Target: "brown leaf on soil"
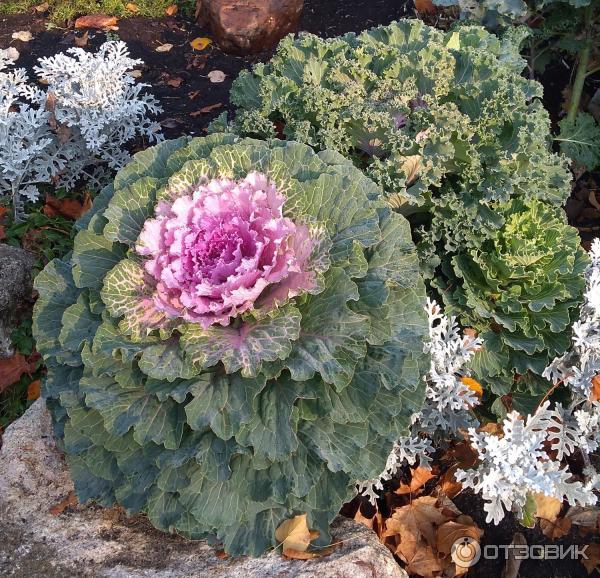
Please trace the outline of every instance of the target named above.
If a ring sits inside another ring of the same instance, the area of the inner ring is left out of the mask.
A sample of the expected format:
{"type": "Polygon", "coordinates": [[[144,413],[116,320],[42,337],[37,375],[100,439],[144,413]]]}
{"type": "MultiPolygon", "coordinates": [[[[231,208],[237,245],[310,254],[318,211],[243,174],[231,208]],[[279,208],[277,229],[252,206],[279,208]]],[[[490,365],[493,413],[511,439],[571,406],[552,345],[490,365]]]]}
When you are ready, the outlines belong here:
{"type": "Polygon", "coordinates": [[[462,484],[455,479],[455,473],[459,468],[459,464],[455,464],[449,468],[442,476],[437,487],[438,491],[444,494],[449,498],[453,498],[462,491],[462,484]]]}
{"type": "Polygon", "coordinates": [[[201,93],[201,91],[199,90],[194,90],[196,91],[192,91],[188,92],[188,98],[191,100],[193,100],[198,97],[201,93]]]}
{"type": "Polygon", "coordinates": [[[57,504],[51,508],[50,507],[49,513],[54,516],[58,516],[68,509],[77,506],[78,502],[75,492],[71,491],[67,497],[57,504]]]}
{"type": "Polygon", "coordinates": [[[26,357],[18,351],[12,357],[5,359],[0,359],[0,393],[7,389],[11,385],[20,379],[23,374],[30,374],[36,369],[37,361],[39,358],[39,354],[34,354],[28,357],[26,357]]]}
{"type": "Polygon", "coordinates": [[[479,542],[483,534],[483,530],[476,526],[471,518],[467,516],[461,516],[455,521],[449,521],[440,526],[437,533],[437,551],[445,557],[451,553],[452,545],[458,540],[465,537],[472,538],[479,542]]]}
{"type": "Polygon", "coordinates": [[[421,13],[430,14],[436,14],[436,8],[432,1],[433,0],[415,0],[414,2],[416,10],[421,13]]]}
{"type": "Polygon", "coordinates": [[[166,82],[167,85],[173,88],[179,88],[184,81],[184,79],[180,77],[170,77],[166,82]]]}
{"type": "Polygon", "coordinates": [[[435,475],[431,470],[421,467],[411,468],[411,479],[410,484],[401,484],[399,488],[394,492],[397,494],[409,494],[417,491],[423,487],[428,481],[435,477],[435,475]]]}
{"type": "Polygon", "coordinates": [[[165,9],[165,14],[168,16],[173,16],[178,13],[178,8],[176,4],[172,4],[165,9]]]}
{"type": "Polygon", "coordinates": [[[4,240],[6,237],[6,233],[4,225],[1,225],[0,223],[0,241],[4,240]]]}
{"type": "Polygon", "coordinates": [[[59,199],[48,194],[46,196],[46,203],[43,208],[43,211],[45,215],[50,217],[60,215],[75,220],[82,216],[85,212],[91,208],[92,202],[90,195],[86,191],[83,202],[75,199],[59,199]]]}
{"type": "Polygon", "coordinates": [[[28,386],[27,393],[27,401],[33,401],[37,400],[40,396],[41,390],[41,380],[33,380],[28,386]]]}
{"type": "Polygon", "coordinates": [[[540,528],[544,535],[552,540],[558,539],[566,535],[570,532],[572,525],[570,518],[558,518],[554,521],[550,521],[542,518],[540,521],[540,528]]]}
{"type": "Polygon", "coordinates": [[[308,527],[306,514],[296,516],[290,520],[286,520],[276,529],[275,536],[276,540],[283,545],[283,550],[290,549],[301,552],[305,552],[310,543],[311,539],[310,531],[308,527]]]}
{"type": "Polygon", "coordinates": [[[84,28],[101,29],[116,27],[118,21],[116,17],[103,14],[89,14],[91,15],[80,16],[75,22],[75,28],[78,29],[84,28]]]}
{"type": "Polygon", "coordinates": [[[74,41],[75,46],[82,48],[86,46],[88,42],[89,38],[89,31],[86,30],[82,36],[75,36],[74,41]]]}
{"type": "Polygon", "coordinates": [[[535,516],[553,522],[557,519],[562,507],[562,500],[554,497],[547,496],[541,493],[535,493],[533,495],[536,505],[535,516]]]}
{"type": "Polygon", "coordinates": [[[215,554],[217,557],[218,558],[222,560],[229,558],[229,555],[223,550],[218,550],[215,554]]]}
{"type": "Polygon", "coordinates": [[[591,529],[592,531],[597,531],[600,514],[600,509],[595,506],[589,506],[585,507],[573,506],[568,511],[564,518],[568,518],[574,525],[591,529]]]}
{"type": "Polygon", "coordinates": [[[190,115],[191,117],[195,117],[212,112],[212,111],[220,108],[223,107],[223,103],[217,103],[215,104],[206,106],[199,110],[194,112],[191,112],[190,115]]]}
{"type": "Polygon", "coordinates": [[[580,560],[587,570],[588,574],[592,574],[596,568],[600,565],[600,544],[596,543],[591,543],[593,544],[589,544],[585,552],[586,558],[581,557],[580,560]]]}
{"type": "Polygon", "coordinates": [[[467,469],[475,465],[478,460],[478,454],[467,441],[462,441],[452,446],[445,454],[443,459],[454,461],[462,469],[467,469]]]}
{"type": "Polygon", "coordinates": [[[590,394],[590,401],[596,401],[600,400],[600,375],[596,375],[592,380],[592,386],[590,394]]]}

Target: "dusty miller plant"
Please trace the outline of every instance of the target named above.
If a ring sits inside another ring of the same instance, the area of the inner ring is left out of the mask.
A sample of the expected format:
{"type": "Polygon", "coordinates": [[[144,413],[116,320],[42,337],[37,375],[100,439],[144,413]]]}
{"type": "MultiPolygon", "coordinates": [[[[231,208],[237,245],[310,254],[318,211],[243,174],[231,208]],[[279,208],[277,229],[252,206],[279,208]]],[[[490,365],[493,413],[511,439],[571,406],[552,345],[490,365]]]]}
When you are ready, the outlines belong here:
{"type": "Polygon", "coordinates": [[[80,182],[87,182],[97,187],[104,183],[110,171],[121,168],[130,157],[126,147],[135,137],[142,137],[151,142],[161,140],[159,125],[147,117],[161,111],[156,100],[150,95],[142,93],[148,85],[137,83],[128,71],[142,62],[130,58],[124,42],[107,42],[95,53],[89,53],[80,48],[69,49],[67,53],[41,59],[35,71],[47,87],[45,92],[29,83],[24,69],[10,69],[11,63],[5,56],[0,58],[0,195],[11,195],[16,219],[24,218],[24,200],[35,201],[39,196],[38,185],[50,183],[70,189],[80,182]]]}

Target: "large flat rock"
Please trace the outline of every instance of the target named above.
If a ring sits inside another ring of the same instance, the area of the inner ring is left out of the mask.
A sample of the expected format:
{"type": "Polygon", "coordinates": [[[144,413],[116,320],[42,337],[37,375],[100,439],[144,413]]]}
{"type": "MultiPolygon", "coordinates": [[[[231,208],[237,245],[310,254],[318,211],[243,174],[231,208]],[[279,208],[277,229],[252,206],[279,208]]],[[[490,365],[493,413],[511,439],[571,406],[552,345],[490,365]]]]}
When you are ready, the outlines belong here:
{"type": "Polygon", "coordinates": [[[50,418],[43,401],[37,400],[23,417],[8,428],[4,434],[0,451],[0,576],[30,578],[100,577],[121,578],[310,578],[407,578],[405,574],[370,530],[342,517],[334,523],[333,536],[335,542],[341,542],[331,555],[317,560],[289,561],[274,551],[258,559],[246,558],[222,558],[217,555],[218,550],[203,541],[191,541],[156,531],[142,515],[129,518],[118,508],[107,509],[94,506],[71,506],[58,515],[49,511],[63,502],[74,489],[63,456],[55,447],[50,418]]]}

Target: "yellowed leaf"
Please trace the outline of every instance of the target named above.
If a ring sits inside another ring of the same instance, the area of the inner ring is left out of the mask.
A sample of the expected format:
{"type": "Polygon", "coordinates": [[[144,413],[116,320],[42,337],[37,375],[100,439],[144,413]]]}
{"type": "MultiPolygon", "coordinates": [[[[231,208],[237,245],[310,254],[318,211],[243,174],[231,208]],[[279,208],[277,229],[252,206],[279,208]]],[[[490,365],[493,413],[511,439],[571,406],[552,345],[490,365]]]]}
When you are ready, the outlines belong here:
{"type": "Polygon", "coordinates": [[[32,40],[33,36],[31,32],[29,31],[19,31],[12,33],[12,39],[18,40],[24,42],[28,42],[32,40]]]}
{"type": "Polygon", "coordinates": [[[483,393],[482,387],[480,383],[471,377],[463,376],[460,381],[465,385],[472,391],[480,398],[482,397],[483,393]]]}
{"type": "Polygon", "coordinates": [[[534,493],[533,495],[536,505],[535,517],[542,518],[553,522],[558,516],[562,507],[563,501],[555,497],[546,496],[544,493],[534,493]]]}
{"type": "Polygon", "coordinates": [[[421,167],[421,163],[422,159],[421,155],[409,155],[401,159],[401,168],[404,172],[406,176],[406,185],[410,185],[418,176],[421,167]]]}
{"type": "Polygon", "coordinates": [[[168,16],[173,16],[178,13],[178,9],[177,5],[173,4],[172,4],[165,9],[165,14],[168,16]]]}
{"type": "Polygon", "coordinates": [[[34,7],[34,10],[39,13],[43,13],[49,10],[50,7],[49,2],[45,2],[43,3],[38,5],[34,7]]]}
{"type": "Polygon", "coordinates": [[[307,518],[306,513],[295,517],[289,520],[285,520],[276,530],[275,535],[277,541],[283,545],[283,550],[293,550],[298,552],[302,552],[306,551],[310,543],[311,539],[310,531],[307,524],[307,518]]]}
{"type": "Polygon", "coordinates": [[[590,401],[596,401],[600,400],[600,375],[596,375],[592,380],[592,385],[590,395],[590,401]]]}
{"type": "Polygon", "coordinates": [[[99,29],[112,28],[117,25],[117,17],[101,14],[92,14],[88,15],[82,16],[75,21],[75,29],[88,28],[99,29]]]}
{"type": "Polygon", "coordinates": [[[139,12],[139,7],[134,3],[128,3],[126,6],[126,8],[129,12],[134,13],[134,14],[139,12]]]}
{"type": "Polygon", "coordinates": [[[210,43],[211,45],[212,40],[206,37],[199,37],[194,39],[190,42],[190,46],[195,50],[199,51],[204,50],[210,43]]]}
{"type": "Polygon", "coordinates": [[[401,495],[415,492],[421,488],[430,480],[435,476],[430,469],[427,469],[422,467],[418,467],[414,469],[411,468],[411,479],[410,484],[401,484],[395,493],[401,495]]]}
{"type": "Polygon", "coordinates": [[[38,379],[31,382],[28,386],[27,393],[27,397],[28,401],[33,401],[37,400],[40,396],[41,386],[41,380],[38,379]]]}
{"type": "Polygon", "coordinates": [[[283,556],[290,559],[305,560],[320,558],[331,554],[334,550],[334,546],[330,546],[318,550],[310,551],[300,551],[288,548],[283,550],[283,556]]]}

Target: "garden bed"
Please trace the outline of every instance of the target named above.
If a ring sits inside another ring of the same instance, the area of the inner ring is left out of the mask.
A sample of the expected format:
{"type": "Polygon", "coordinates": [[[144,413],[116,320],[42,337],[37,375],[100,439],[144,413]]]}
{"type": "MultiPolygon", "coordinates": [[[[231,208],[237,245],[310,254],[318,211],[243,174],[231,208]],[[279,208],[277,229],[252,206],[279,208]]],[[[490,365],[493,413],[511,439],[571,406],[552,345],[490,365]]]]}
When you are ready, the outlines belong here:
{"type": "MultiPolygon", "coordinates": [[[[120,19],[114,31],[75,30],[70,22],[64,28],[49,24],[48,19],[33,12],[24,14],[0,15],[0,48],[14,47],[21,53],[15,65],[31,71],[41,57],[51,56],[76,45],[95,51],[108,39],[119,39],[127,44],[132,57],[143,60],[136,78],[148,85],[164,109],[157,118],[167,139],[175,139],[183,135],[204,136],[211,121],[226,110],[232,118],[235,109],[229,99],[231,85],[240,72],[273,57],[273,52],[249,56],[237,56],[224,53],[213,42],[201,49],[194,49],[189,43],[198,38],[210,38],[210,32],[181,15],[156,18],[131,17],[120,19]],[[16,31],[30,31],[33,38],[28,42],[12,39],[16,31]],[[220,81],[214,82],[209,73],[222,72],[220,81]]],[[[411,4],[381,0],[307,0],[299,29],[324,37],[333,37],[349,32],[357,32],[416,14],[411,4]]],[[[509,545],[517,533],[522,533],[528,544],[586,545],[594,543],[593,554],[600,561],[598,527],[572,526],[560,539],[550,542],[538,527],[524,528],[513,513],[508,513],[499,525],[486,524],[483,500],[468,490],[454,498],[455,505],[485,531],[481,545],[509,545]]],[[[18,228],[7,229],[9,242],[37,252],[37,269],[42,268],[48,260],[65,252],[73,236],[69,214],[53,214],[40,206],[30,222],[28,233],[22,236],[18,228]],[[44,230],[54,231],[55,238],[38,241],[44,230]]],[[[583,247],[589,250],[593,240],[600,236],[600,173],[578,170],[565,208],[570,224],[578,229],[583,247]]],[[[39,395],[29,382],[43,377],[44,370],[34,351],[27,320],[22,332],[23,351],[30,366],[14,390],[0,391],[0,423],[6,425],[39,395]]],[[[544,85],[543,103],[549,112],[554,130],[564,113],[563,95],[571,80],[569,67],[561,61],[550,64],[539,79],[544,85]]],[[[443,466],[431,480],[399,498],[394,494],[401,482],[410,483],[409,468],[402,469],[403,477],[386,483],[383,497],[378,501],[379,510],[384,516],[418,496],[435,495],[437,485],[445,472],[443,466]]],[[[519,576],[538,575],[575,578],[586,577],[588,573],[578,560],[524,560],[519,571],[519,576]]],[[[470,570],[468,576],[479,577],[499,576],[507,563],[503,559],[483,560],[470,570]]],[[[371,507],[364,498],[357,498],[342,511],[349,517],[367,517],[371,507]]],[[[600,85],[600,72],[587,76],[585,87],[592,94],[600,85]]],[[[447,25],[438,15],[422,15],[430,24],[447,25]]],[[[85,190],[73,194],[82,209],[86,202],[85,190]]],[[[132,147],[132,152],[145,149],[148,143],[138,140],[132,147]]],[[[582,476],[584,463],[574,463],[572,470],[582,476]]],[[[59,201],[68,197],[60,193],[59,201]]]]}

